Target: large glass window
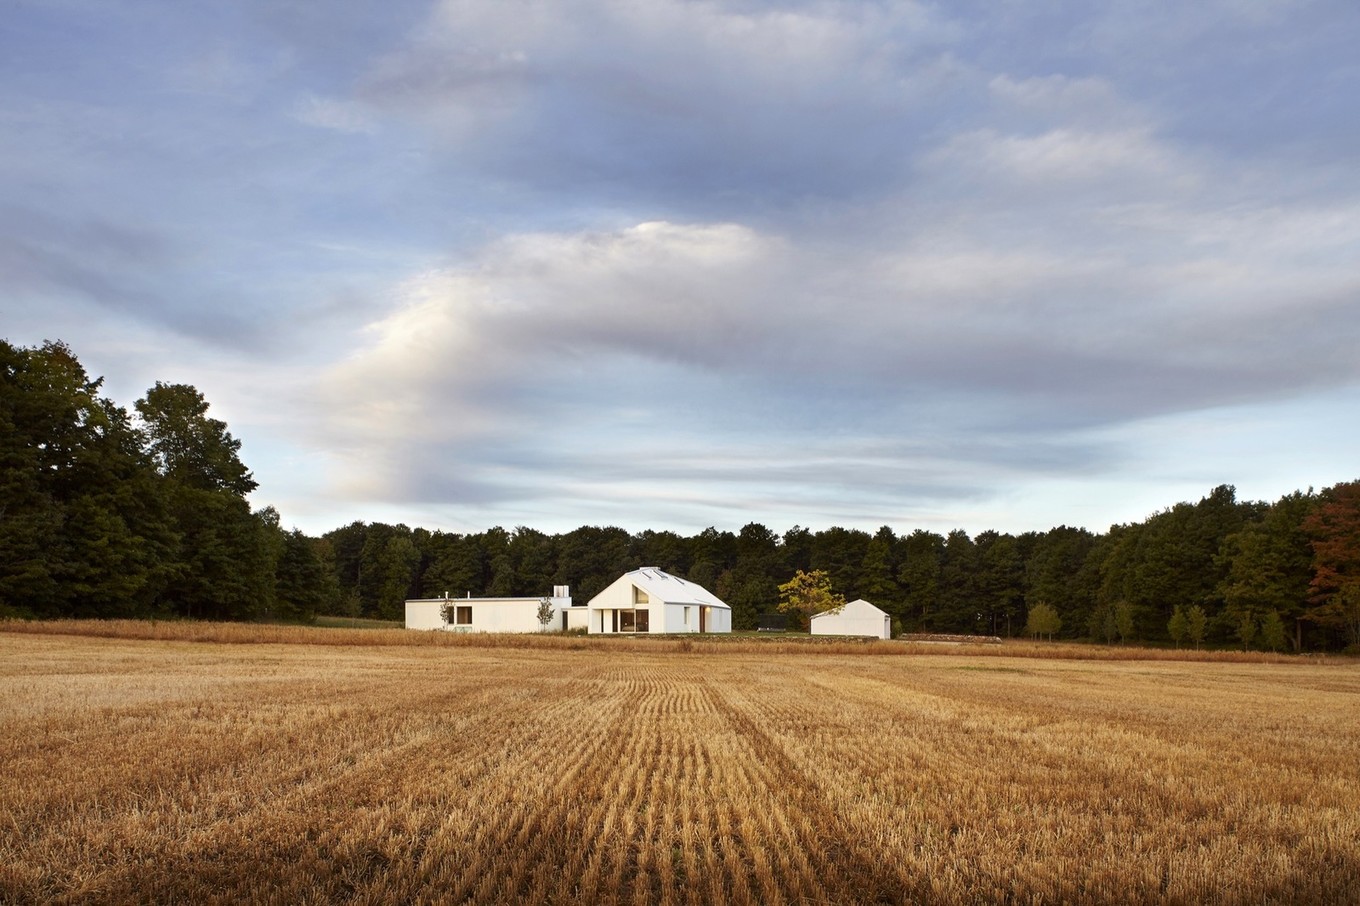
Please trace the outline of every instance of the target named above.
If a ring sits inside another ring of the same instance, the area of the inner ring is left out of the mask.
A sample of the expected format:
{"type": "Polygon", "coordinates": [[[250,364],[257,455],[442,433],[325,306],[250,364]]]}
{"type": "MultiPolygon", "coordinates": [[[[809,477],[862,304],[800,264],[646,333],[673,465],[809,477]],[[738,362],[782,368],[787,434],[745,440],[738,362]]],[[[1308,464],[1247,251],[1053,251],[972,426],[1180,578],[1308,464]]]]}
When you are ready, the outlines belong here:
{"type": "Polygon", "coordinates": [[[623,609],[618,611],[618,632],[649,632],[649,611],[645,609],[623,609]]]}
{"type": "Polygon", "coordinates": [[[471,606],[456,606],[455,625],[471,625],[472,621],[472,610],[471,606]]]}

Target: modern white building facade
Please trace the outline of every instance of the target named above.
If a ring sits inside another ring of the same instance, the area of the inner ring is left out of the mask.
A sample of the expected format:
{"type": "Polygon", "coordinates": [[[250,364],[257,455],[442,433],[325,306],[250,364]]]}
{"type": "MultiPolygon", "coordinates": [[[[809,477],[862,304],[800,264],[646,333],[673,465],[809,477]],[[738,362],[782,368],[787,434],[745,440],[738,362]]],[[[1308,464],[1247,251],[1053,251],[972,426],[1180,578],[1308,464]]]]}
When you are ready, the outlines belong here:
{"type": "Polygon", "coordinates": [[[813,615],[810,620],[810,631],[812,635],[854,636],[891,639],[891,618],[886,612],[861,598],[847,603],[839,612],[826,612],[813,615]]]}
{"type": "Polygon", "coordinates": [[[529,597],[411,599],[405,602],[405,624],[408,629],[436,630],[460,632],[496,632],[527,633],[585,627],[586,609],[582,606],[573,608],[568,586],[555,586],[551,596],[529,597]],[[548,601],[551,618],[546,625],[540,621],[540,605],[548,601]]]}
{"type": "Polygon", "coordinates": [[[588,632],[593,633],[731,633],[731,608],[701,585],[669,574],[655,567],[642,567],[622,575],[588,602],[588,632]]]}

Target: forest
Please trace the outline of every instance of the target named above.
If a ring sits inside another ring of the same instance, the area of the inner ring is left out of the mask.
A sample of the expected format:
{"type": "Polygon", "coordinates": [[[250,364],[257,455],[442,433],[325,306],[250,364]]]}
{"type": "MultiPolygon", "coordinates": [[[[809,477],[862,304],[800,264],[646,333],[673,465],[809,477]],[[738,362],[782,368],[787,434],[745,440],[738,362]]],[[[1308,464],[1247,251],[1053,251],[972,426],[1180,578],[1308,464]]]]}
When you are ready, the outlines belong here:
{"type": "Polygon", "coordinates": [[[696,534],[589,526],[554,535],[523,526],[463,534],[359,521],[315,537],[285,527],[278,511],[248,502],[257,484],[240,458],[240,444],[192,385],[158,383],[128,411],[101,395],[102,379],[91,379],[71,349],[58,341],[27,349],[0,340],[0,618],[118,618],[311,621],[320,613],[401,620],[403,600],[413,597],[546,594],[553,585],[567,585],[584,602],[624,571],[649,564],[707,586],[732,606],[734,629],[750,629],[778,604],[778,586],[799,570],[824,570],[845,598],[864,597],[890,613],[899,631],[1020,636],[1037,607],[1053,617],[1044,635],[1109,643],[1195,644],[1303,651],[1360,648],[1360,480],[1290,493],[1273,502],[1241,501],[1231,484],[1102,533],[1066,526],[1020,533],[909,530],[793,527],[781,532],[753,522],[734,532],[710,527],[696,534]]]}

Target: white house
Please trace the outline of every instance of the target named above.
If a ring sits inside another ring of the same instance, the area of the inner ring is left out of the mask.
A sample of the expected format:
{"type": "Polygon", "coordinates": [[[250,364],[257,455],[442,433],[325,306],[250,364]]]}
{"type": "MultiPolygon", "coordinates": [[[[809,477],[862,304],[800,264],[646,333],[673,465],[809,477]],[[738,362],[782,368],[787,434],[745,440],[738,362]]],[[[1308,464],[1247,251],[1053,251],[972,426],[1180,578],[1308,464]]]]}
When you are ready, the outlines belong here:
{"type": "Polygon", "coordinates": [[[594,633],[731,633],[731,608],[700,585],[671,575],[655,567],[642,567],[622,575],[588,602],[588,632],[594,633]]]}
{"type": "Polygon", "coordinates": [[[408,629],[439,630],[462,632],[504,632],[523,633],[586,627],[586,607],[573,607],[568,586],[555,586],[550,597],[455,598],[414,599],[405,601],[405,624],[408,629]],[[546,627],[539,621],[539,607],[546,599],[553,614],[546,627]]]}
{"type": "Polygon", "coordinates": [[[839,612],[825,612],[813,615],[810,620],[810,631],[812,635],[863,636],[885,639],[891,639],[891,618],[886,612],[861,598],[847,603],[839,612]]]}

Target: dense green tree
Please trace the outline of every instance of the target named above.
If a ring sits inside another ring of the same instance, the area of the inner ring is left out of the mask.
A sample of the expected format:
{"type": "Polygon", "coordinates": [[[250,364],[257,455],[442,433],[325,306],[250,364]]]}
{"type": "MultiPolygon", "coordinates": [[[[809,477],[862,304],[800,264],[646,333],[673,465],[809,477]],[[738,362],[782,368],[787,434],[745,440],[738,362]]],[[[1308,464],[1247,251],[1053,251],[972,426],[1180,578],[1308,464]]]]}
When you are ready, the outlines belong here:
{"type": "Polygon", "coordinates": [[[1024,566],[1017,541],[1013,536],[985,530],[975,538],[977,572],[974,582],[978,602],[988,634],[1011,636],[1015,630],[1019,630],[1026,617],[1024,606],[1024,566]]]}
{"type": "Polygon", "coordinates": [[[139,616],[152,614],[170,570],[166,560],[178,541],[166,511],[161,487],[126,412],[98,395],[103,379],[90,379],[68,346],[50,342],[37,349],[23,349],[0,341],[0,607],[39,616],[139,616]]]}
{"type": "Polygon", "coordinates": [[[574,599],[589,600],[624,573],[643,565],[653,565],[639,563],[633,549],[633,538],[621,528],[584,526],[557,538],[557,568],[552,585],[570,585],[574,599]]]}
{"type": "Polygon", "coordinates": [[[1224,539],[1241,529],[1246,522],[1259,516],[1263,506],[1237,503],[1233,486],[1222,485],[1196,503],[1181,503],[1155,514],[1142,523],[1111,528],[1100,567],[1101,579],[1097,602],[1112,609],[1120,600],[1129,603],[1134,621],[1132,638],[1161,639],[1176,605],[1198,605],[1212,618],[1222,611],[1220,586],[1227,568],[1219,555],[1224,539]]]}
{"type": "Polygon", "coordinates": [[[1087,626],[1089,637],[1094,641],[1103,642],[1107,644],[1113,644],[1118,636],[1118,624],[1116,614],[1116,602],[1105,600],[1101,600],[1088,616],[1087,626]]]}
{"type": "Polygon", "coordinates": [[[861,564],[864,562],[872,537],[864,531],[833,526],[814,535],[812,547],[811,564],[814,570],[827,573],[834,585],[852,599],[864,596],[859,586],[861,564]]]}
{"type": "Polygon", "coordinates": [[[779,599],[778,578],[783,571],[779,536],[761,524],[751,523],[742,528],[735,540],[735,560],[732,566],[719,575],[716,592],[732,609],[732,625],[735,630],[756,629],[758,614],[774,611],[779,599]]]}
{"type": "Polygon", "coordinates": [[[199,490],[225,491],[241,498],[255,490],[257,484],[239,457],[240,441],[231,436],[225,423],[207,416],[209,405],[201,393],[191,386],[182,384],[165,384],[158,381],[135,406],[142,420],[150,452],[162,475],[182,485],[199,490]]]}
{"type": "Polygon", "coordinates": [[[357,606],[357,596],[352,596],[342,588],[334,545],[328,537],[306,538],[314,552],[315,558],[322,572],[321,602],[316,613],[357,617],[359,613],[357,606]]]}
{"type": "Polygon", "coordinates": [[[1271,651],[1279,651],[1283,649],[1286,643],[1286,628],[1279,614],[1275,610],[1270,610],[1262,617],[1260,625],[1261,646],[1271,651]]]}
{"type": "Polygon", "coordinates": [[[946,632],[975,633],[985,629],[983,611],[977,596],[978,559],[976,549],[968,534],[962,530],[953,530],[945,540],[939,580],[939,591],[936,614],[937,628],[946,632]]]}
{"type": "Polygon", "coordinates": [[[745,628],[777,600],[779,586],[801,571],[821,570],[841,592],[877,602],[910,629],[1009,633],[1022,616],[1052,611],[1068,636],[1087,628],[1096,639],[1237,639],[1278,650],[1291,629],[1295,648],[1360,644],[1360,482],[1286,496],[1271,505],[1239,502],[1231,485],[1099,535],[1065,526],[1021,535],[913,532],[900,538],[886,525],[873,534],[835,526],[816,532],[796,525],[781,537],[755,522],[735,534],[710,528],[691,537],[649,530],[633,536],[616,527],[589,527],[554,536],[523,526],[464,535],[359,521],[316,538],[282,529],[280,515],[267,505],[253,512],[245,497],[257,487],[226,424],[209,416],[206,398],[190,385],[158,383],[135,406],[139,421],[100,395],[101,379],[91,379],[64,343],[26,349],[0,341],[0,614],[47,616],[187,616],[226,619],[308,619],[318,611],[401,618],[402,601],[413,595],[542,595],[553,585],[569,585],[577,598],[587,600],[628,569],[651,564],[716,590],[733,606],[735,626],[745,628]]]}
{"type": "Polygon", "coordinates": [[[1238,612],[1237,621],[1233,631],[1242,644],[1244,650],[1250,650],[1251,646],[1257,635],[1258,624],[1255,616],[1249,609],[1238,612]]]}
{"type": "Polygon", "coordinates": [[[784,574],[790,576],[799,570],[807,571],[812,569],[812,555],[814,539],[812,530],[796,525],[783,534],[781,547],[783,558],[784,574]]]}
{"type": "Polygon", "coordinates": [[[356,521],[326,533],[321,538],[329,544],[336,578],[342,592],[346,599],[352,598],[356,603],[359,599],[359,580],[362,569],[362,556],[367,534],[368,526],[364,522],[356,521]]]}
{"type": "Polygon", "coordinates": [[[1258,622],[1272,611],[1279,618],[1288,619],[1295,629],[1295,649],[1301,647],[1302,619],[1307,608],[1313,574],[1311,541],[1303,523],[1317,506],[1317,497],[1310,492],[1288,494],[1268,509],[1263,516],[1224,538],[1217,559],[1223,575],[1217,590],[1224,603],[1224,620],[1231,628],[1240,625],[1245,613],[1258,622]]]}
{"type": "Polygon", "coordinates": [[[1069,636],[1080,632],[1094,607],[1099,583],[1099,559],[1091,556],[1097,544],[1097,537],[1087,530],[1064,525],[1036,535],[1025,563],[1025,601],[1031,606],[1040,602],[1048,603],[1057,611],[1069,636]]]}
{"type": "Polygon", "coordinates": [[[882,525],[868,544],[864,557],[860,565],[857,596],[864,598],[900,620],[904,615],[902,591],[897,579],[897,573],[900,566],[899,541],[890,527],[882,525]]]}
{"type": "Polygon", "coordinates": [[[404,620],[404,602],[415,595],[417,584],[420,553],[409,533],[396,533],[385,540],[376,560],[379,576],[375,617],[387,620],[404,620]]]}
{"type": "Polygon", "coordinates": [[[553,579],[557,570],[555,542],[554,538],[540,531],[520,525],[511,533],[507,547],[514,578],[512,584],[513,594],[524,596],[549,595],[554,584],[553,579]]]}
{"type": "Polygon", "coordinates": [[[725,570],[719,577],[713,590],[719,598],[730,606],[732,617],[732,629],[740,631],[756,629],[759,615],[774,610],[776,603],[771,594],[777,599],[777,584],[767,578],[739,568],[725,570]]]}
{"type": "Polygon", "coordinates": [[[295,528],[282,536],[282,549],[276,565],[275,598],[276,615],[280,619],[295,622],[311,622],[317,614],[334,612],[338,588],[333,575],[329,574],[315,542],[295,528]]]}
{"type": "Polygon", "coordinates": [[[420,580],[420,596],[427,598],[449,596],[453,597],[480,596],[484,594],[484,574],[489,568],[479,537],[434,532],[427,542],[428,565],[420,580]]]}
{"type": "Polygon", "coordinates": [[[936,631],[941,628],[938,613],[941,574],[946,540],[938,534],[918,529],[903,540],[903,561],[898,570],[898,578],[904,598],[904,625],[922,632],[936,631]]]}
{"type": "Polygon", "coordinates": [[[719,577],[736,563],[736,537],[730,532],[721,532],[710,526],[691,539],[691,566],[687,578],[708,589],[716,589],[719,577]]]}
{"type": "Polygon", "coordinates": [[[207,417],[208,403],[196,389],[187,385],[158,383],[136,404],[150,455],[165,483],[168,513],[180,540],[173,573],[162,594],[164,606],[180,615],[214,619],[251,619],[266,615],[272,606],[274,565],[278,554],[276,513],[269,509],[253,514],[244,496],[257,486],[237,454],[241,443],[231,436],[223,422],[207,417]]]}
{"type": "Polygon", "coordinates": [[[642,564],[655,566],[671,574],[685,578],[689,576],[691,549],[686,539],[672,531],[661,531],[645,530],[638,535],[635,542],[638,553],[638,557],[642,564]]]}

